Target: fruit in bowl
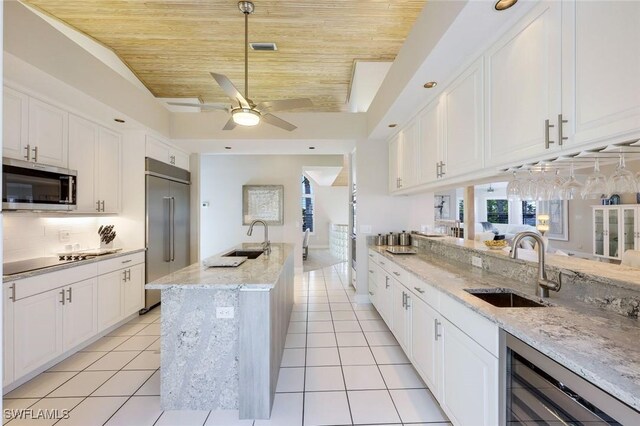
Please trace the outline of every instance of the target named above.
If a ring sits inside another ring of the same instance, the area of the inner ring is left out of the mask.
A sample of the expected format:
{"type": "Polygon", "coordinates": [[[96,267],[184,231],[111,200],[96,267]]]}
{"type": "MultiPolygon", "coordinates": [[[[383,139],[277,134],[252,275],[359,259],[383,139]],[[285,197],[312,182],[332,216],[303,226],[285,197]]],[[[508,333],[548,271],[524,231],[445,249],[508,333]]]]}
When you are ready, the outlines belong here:
{"type": "Polygon", "coordinates": [[[504,248],[508,246],[508,244],[506,240],[487,240],[489,241],[484,241],[484,244],[490,249],[495,250],[499,250],[504,248]]]}

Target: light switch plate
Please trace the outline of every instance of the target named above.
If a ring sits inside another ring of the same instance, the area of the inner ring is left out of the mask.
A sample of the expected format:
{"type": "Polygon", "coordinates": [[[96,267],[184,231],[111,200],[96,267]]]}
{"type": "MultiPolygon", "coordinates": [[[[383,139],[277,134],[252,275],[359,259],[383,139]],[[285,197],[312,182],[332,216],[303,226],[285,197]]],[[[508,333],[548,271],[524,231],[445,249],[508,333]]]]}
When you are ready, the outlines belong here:
{"type": "Polygon", "coordinates": [[[221,319],[233,319],[234,317],[234,307],[217,307],[216,310],[216,318],[221,319]]]}
{"type": "Polygon", "coordinates": [[[471,262],[473,266],[481,268],[483,267],[482,260],[480,257],[476,256],[472,256],[472,262],[471,262]]]}

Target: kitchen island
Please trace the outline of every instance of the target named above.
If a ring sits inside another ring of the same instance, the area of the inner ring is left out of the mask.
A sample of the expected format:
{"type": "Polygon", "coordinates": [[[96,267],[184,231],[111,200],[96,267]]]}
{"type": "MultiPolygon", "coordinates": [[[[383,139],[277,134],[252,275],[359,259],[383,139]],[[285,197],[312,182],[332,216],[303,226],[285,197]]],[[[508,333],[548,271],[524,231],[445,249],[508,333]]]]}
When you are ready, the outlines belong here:
{"type": "MultiPolygon", "coordinates": [[[[263,253],[255,259],[249,259],[237,267],[207,268],[197,263],[146,285],[147,289],[161,289],[161,405],[164,410],[202,410],[239,409],[240,419],[267,419],[270,414],[289,321],[294,299],[294,279],[293,244],[272,243],[270,254],[263,253]]],[[[238,250],[254,250],[261,247],[255,244],[241,244],[222,253],[238,250]]]]}

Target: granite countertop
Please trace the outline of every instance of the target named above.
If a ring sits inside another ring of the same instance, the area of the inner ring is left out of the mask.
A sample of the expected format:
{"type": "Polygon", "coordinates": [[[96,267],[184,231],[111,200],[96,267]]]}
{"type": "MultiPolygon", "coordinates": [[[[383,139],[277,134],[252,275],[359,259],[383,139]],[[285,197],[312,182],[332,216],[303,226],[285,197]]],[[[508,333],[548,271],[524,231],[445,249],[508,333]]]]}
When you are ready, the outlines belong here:
{"type": "MultiPolygon", "coordinates": [[[[263,254],[255,259],[248,259],[237,267],[218,267],[208,268],[199,263],[194,264],[147,284],[144,288],[151,289],[163,289],[174,287],[197,289],[232,289],[255,290],[268,290],[274,287],[288,257],[293,251],[293,245],[285,243],[272,243],[270,255],[263,254]]],[[[227,253],[232,250],[261,248],[261,244],[251,243],[244,243],[220,252],[218,256],[227,253]]]]}
{"type": "Polygon", "coordinates": [[[530,284],[507,279],[500,275],[441,257],[423,249],[417,248],[418,255],[393,255],[385,251],[386,246],[371,246],[369,248],[390,259],[414,276],[440,290],[496,324],[503,329],[627,404],[640,411],[640,324],[637,319],[632,319],[576,301],[559,300],[552,295],[548,300],[553,306],[541,308],[497,308],[463,290],[471,288],[509,287],[534,297],[536,288],[530,284]]]}
{"type": "Polygon", "coordinates": [[[97,256],[82,260],[63,263],[40,269],[12,275],[3,276],[3,282],[10,282],[53,272],[76,267],[102,261],[132,254],[146,251],[145,247],[136,249],[124,249],[120,252],[97,256]]]}

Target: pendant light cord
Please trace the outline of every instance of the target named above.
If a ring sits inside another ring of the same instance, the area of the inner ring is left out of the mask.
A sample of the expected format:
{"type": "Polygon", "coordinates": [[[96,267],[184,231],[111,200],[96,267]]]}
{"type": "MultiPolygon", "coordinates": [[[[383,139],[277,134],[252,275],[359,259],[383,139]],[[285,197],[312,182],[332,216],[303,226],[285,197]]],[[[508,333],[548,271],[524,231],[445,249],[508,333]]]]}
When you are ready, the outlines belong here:
{"type": "Polygon", "coordinates": [[[245,98],[249,103],[249,99],[248,78],[248,17],[249,13],[244,11],[245,21],[245,71],[245,98]]]}

